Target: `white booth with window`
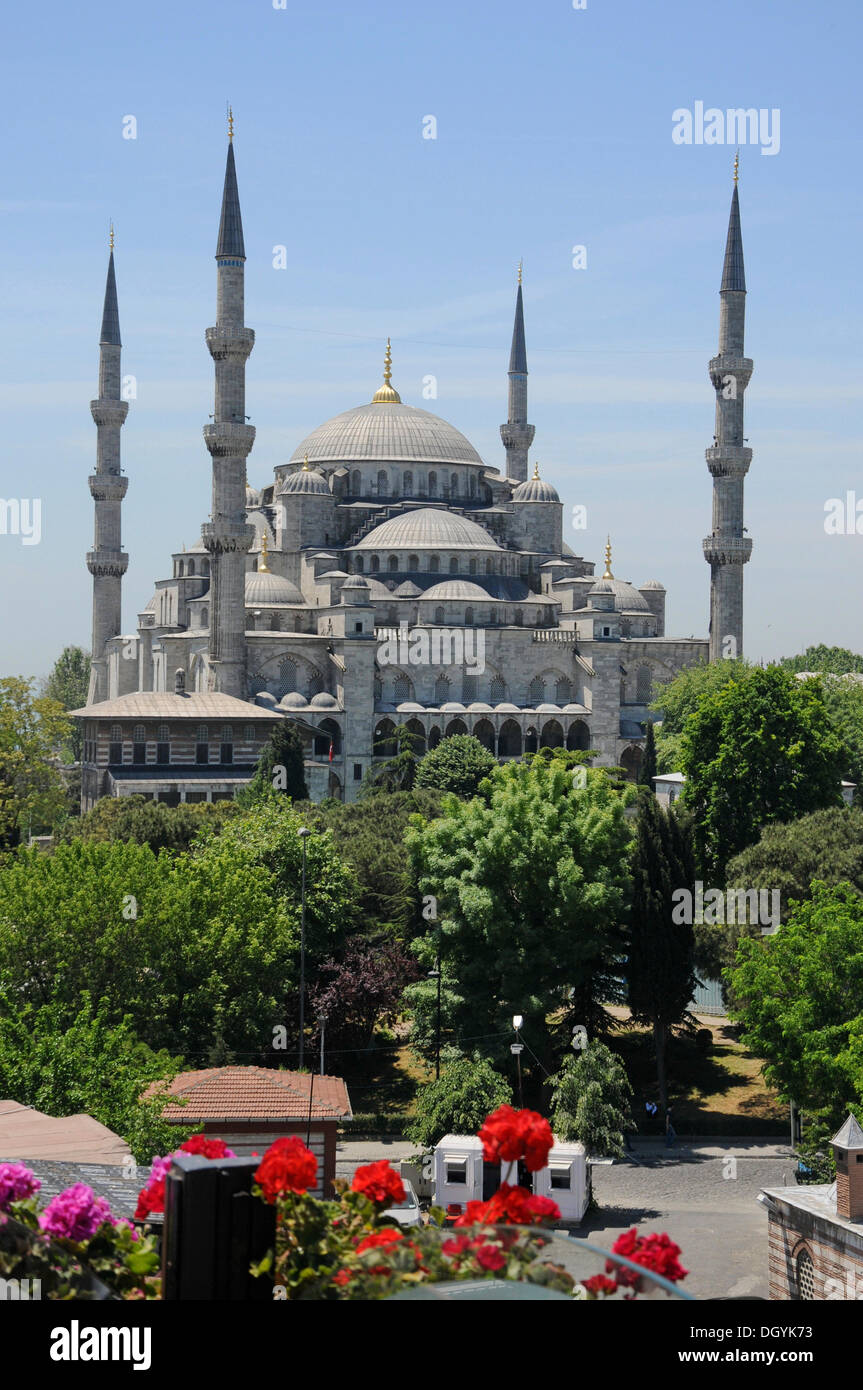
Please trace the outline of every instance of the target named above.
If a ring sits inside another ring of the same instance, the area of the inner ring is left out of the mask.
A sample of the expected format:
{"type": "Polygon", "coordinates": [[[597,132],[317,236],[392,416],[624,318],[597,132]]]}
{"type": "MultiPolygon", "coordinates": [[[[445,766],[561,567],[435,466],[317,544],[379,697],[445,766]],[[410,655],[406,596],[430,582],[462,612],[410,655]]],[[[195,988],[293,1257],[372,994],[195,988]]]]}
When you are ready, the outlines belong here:
{"type": "MultiPolygon", "coordinates": [[[[438,1143],[434,1152],[434,1204],[445,1209],[456,1205],[464,1209],[469,1201],[490,1199],[502,1180],[499,1165],[484,1163],[482,1143],[478,1137],[448,1134],[438,1143]]],[[[565,1143],[555,1139],[547,1166],[528,1177],[534,1193],[549,1197],[557,1203],[564,1223],[580,1222],[587,1210],[590,1194],[587,1159],[584,1147],[580,1142],[565,1143]]],[[[514,1185],[519,1180],[511,1165],[504,1164],[503,1178],[514,1185]]]]}
{"type": "Polygon", "coordinates": [[[483,1175],[484,1171],[482,1143],[477,1136],[462,1136],[449,1134],[436,1145],[434,1153],[434,1201],[436,1205],[445,1208],[455,1205],[465,1207],[468,1201],[483,1199],[483,1175]]]}
{"type": "Polygon", "coordinates": [[[533,1189],[536,1194],[549,1197],[558,1204],[563,1222],[580,1222],[586,1212],[590,1197],[586,1151],[580,1142],[565,1143],[556,1139],[549,1155],[547,1166],[533,1174],[533,1189]]]}

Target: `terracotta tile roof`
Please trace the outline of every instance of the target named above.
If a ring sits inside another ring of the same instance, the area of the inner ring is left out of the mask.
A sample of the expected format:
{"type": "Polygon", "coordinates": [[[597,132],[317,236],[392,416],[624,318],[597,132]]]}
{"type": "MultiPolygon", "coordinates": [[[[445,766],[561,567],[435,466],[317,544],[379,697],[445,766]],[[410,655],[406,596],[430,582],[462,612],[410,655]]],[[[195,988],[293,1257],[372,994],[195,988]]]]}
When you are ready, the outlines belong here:
{"type": "Polygon", "coordinates": [[[81,1114],[58,1118],[48,1116],[28,1106],[9,1100],[0,1099],[0,1161],[23,1160],[41,1160],[108,1165],[122,1165],[130,1151],[125,1141],[89,1115],[81,1114]]]}
{"type": "Polygon", "coordinates": [[[352,1114],[346,1085],[342,1078],[276,1070],[252,1066],[226,1066],[182,1073],[170,1084],[169,1092],[188,1101],[183,1107],[168,1103],[163,1112],[164,1118],[181,1123],[217,1120],[269,1120],[276,1121],[305,1118],[309,1112],[310,1085],[313,1079],[312,1117],[316,1119],[334,1119],[351,1118],[352,1114]]]}

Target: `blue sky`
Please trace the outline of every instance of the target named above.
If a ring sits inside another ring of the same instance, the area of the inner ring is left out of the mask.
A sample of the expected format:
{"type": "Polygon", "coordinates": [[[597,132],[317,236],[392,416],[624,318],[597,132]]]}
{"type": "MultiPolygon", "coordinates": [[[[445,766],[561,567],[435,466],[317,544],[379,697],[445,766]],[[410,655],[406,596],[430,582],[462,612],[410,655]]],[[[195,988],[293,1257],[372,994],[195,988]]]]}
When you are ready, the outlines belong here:
{"type": "Polygon", "coordinates": [[[780,109],[780,152],[742,148],[740,190],[748,288],[747,350],[756,367],[747,395],[747,433],[755,454],[746,487],[746,521],[756,546],[745,576],[747,655],[769,658],[821,641],[862,649],[863,536],[824,534],[824,502],[855,490],[863,503],[861,351],[860,6],[852,0],[725,0],[722,6],[594,0],[576,12],[571,0],[411,3],[244,3],[47,4],[9,9],[4,21],[0,303],[1,497],[42,498],[42,543],[0,534],[3,609],[0,673],[44,674],[65,643],[89,644],[92,507],[86,482],[96,455],[92,419],[109,218],[115,219],[124,370],[138,379],[122,441],[126,468],[124,626],[129,631],[176,548],[194,542],[209,510],[210,462],[200,432],[212,408],[212,368],[203,337],[215,314],[215,244],[225,152],[225,101],[232,101],[246,242],[246,320],[258,336],[247,374],[249,412],[258,432],[248,478],[260,487],[315,424],[370,397],[380,378],[384,338],[393,337],[394,381],[406,402],[431,409],[462,429],[488,463],[499,466],[517,259],[523,256],[534,456],[566,502],[565,536],[576,551],[598,561],[610,530],[617,576],[666,583],[670,635],[707,634],[709,574],[700,544],[710,525],[711,484],[703,455],[712,438],[714,400],[706,365],[717,348],[718,294],[734,148],[672,141],[672,111],[704,106],[780,109]],[[573,504],[587,505],[588,530],[573,532],[568,520],[573,504]],[[287,246],[288,269],[273,269],[273,246],[287,246]],[[587,247],[587,268],[572,269],[572,246],[587,247]],[[422,400],[424,376],[437,377],[437,400],[422,400]],[[437,139],[422,139],[425,116],[437,118],[437,139]],[[136,116],[137,139],[123,139],[125,116],[136,116]]]}

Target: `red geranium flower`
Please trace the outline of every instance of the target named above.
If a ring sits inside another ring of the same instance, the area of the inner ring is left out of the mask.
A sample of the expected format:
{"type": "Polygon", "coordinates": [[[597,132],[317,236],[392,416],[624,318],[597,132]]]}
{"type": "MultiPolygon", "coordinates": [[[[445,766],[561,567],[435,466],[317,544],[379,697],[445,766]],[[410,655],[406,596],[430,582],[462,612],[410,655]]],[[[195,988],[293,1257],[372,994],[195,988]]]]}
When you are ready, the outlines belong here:
{"type": "Polygon", "coordinates": [[[278,1139],[270,1146],[255,1173],[254,1178],[261,1186],[265,1200],[269,1203],[274,1203],[280,1194],[288,1192],[303,1193],[315,1184],[317,1171],[317,1159],[297,1135],[278,1139]]]}
{"type": "Polygon", "coordinates": [[[351,1271],[343,1268],[333,1276],[332,1283],[342,1288],[349,1283],[353,1276],[351,1271]]]}
{"type": "MultiPolygon", "coordinates": [[[[673,1283],[681,1280],[689,1274],[679,1263],[680,1247],[673,1242],[667,1234],[652,1233],[646,1236],[639,1236],[635,1226],[618,1238],[612,1248],[612,1252],[623,1256],[673,1283]]],[[[616,1266],[610,1260],[606,1265],[606,1273],[613,1273],[618,1285],[637,1288],[641,1279],[635,1271],[616,1266]]]]}
{"type": "Polygon", "coordinates": [[[228,1148],[224,1141],[218,1138],[209,1138],[202,1134],[192,1136],[180,1145],[180,1151],[202,1156],[208,1159],[231,1158],[236,1156],[234,1152],[228,1148]]]}
{"type": "Polygon", "coordinates": [[[356,1248],[358,1254],[368,1249],[391,1246],[405,1240],[400,1230],[386,1229],[370,1234],[360,1241],[356,1248]]]}
{"type": "Polygon", "coordinates": [[[385,1159],[360,1167],[356,1170],[350,1189],[367,1197],[376,1204],[384,1208],[404,1202],[406,1194],[401,1178],[385,1159]]]}
{"type": "Polygon", "coordinates": [[[470,1201],[463,1215],[456,1219],[455,1226],[462,1227],[483,1224],[533,1225],[547,1219],[560,1219],[560,1210],[556,1203],[546,1197],[532,1195],[527,1189],[503,1183],[488,1202],[470,1201]]]}
{"type": "Polygon", "coordinates": [[[523,1159],[529,1171],[537,1171],[546,1165],[549,1151],[553,1144],[553,1135],[548,1121],[537,1113],[526,1109],[515,1111],[508,1105],[503,1105],[488,1117],[479,1131],[479,1136],[483,1143],[483,1154],[486,1162],[501,1162],[512,1163],[523,1159]]]}
{"type": "Polygon", "coordinates": [[[614,1280],[610,1279],[603,1274],[598,1274],[581,1281],[583,1287],[591,1294],[595,1296],[615,1293],[617,1286],[614,1280]]]}

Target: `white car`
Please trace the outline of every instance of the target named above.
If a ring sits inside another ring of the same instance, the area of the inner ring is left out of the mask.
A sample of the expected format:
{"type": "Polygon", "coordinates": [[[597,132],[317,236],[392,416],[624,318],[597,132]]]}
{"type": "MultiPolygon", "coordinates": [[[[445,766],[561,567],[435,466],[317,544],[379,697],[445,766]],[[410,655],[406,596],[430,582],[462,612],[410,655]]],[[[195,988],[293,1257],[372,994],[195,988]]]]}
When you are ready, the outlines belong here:
{"type": "Polygon", "coordinates": [[[383,1217],[405,1226],[417,1226],[421,1224],[421,1215],[419,1202],[416,1191],[409,1180],[402,1179],[405,1192],[405,1201],[387,1209],[382,1213],[383,1217]]]}

